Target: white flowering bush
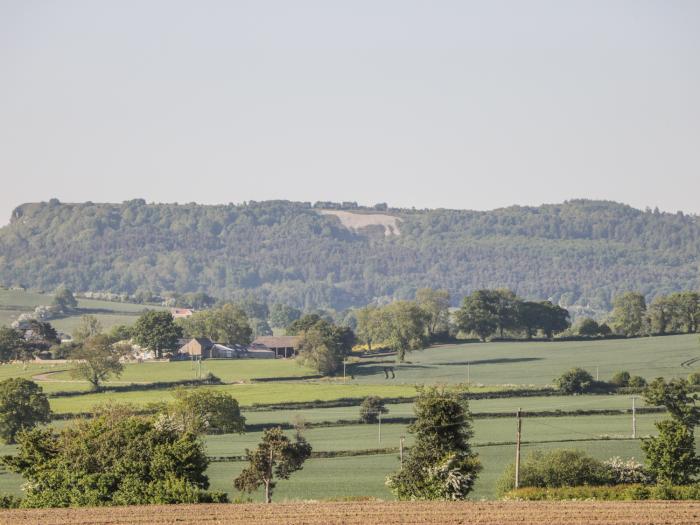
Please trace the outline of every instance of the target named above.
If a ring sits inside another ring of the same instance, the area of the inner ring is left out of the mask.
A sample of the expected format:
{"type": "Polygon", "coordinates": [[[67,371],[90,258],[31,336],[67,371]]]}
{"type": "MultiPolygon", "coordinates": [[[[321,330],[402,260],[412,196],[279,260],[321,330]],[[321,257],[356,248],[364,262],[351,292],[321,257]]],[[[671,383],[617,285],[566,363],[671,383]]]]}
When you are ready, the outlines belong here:
{"type": "Polygon", "coordinates": [[[645,484],[650,483],[652,479],[645,470],[642,464],[637,461],[633,458],[623,459],[617,456],[608,459],[604,463],[610,474],[612,483],[617,484],[645,484]]]}

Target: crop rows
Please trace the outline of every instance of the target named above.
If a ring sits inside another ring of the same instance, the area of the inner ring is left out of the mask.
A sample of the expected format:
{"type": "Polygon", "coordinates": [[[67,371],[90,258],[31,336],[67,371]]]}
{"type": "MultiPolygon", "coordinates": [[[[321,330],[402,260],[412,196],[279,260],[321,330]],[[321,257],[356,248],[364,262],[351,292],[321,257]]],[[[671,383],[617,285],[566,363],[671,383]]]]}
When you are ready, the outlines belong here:
{"type": "Polygon", "coordinates": [[[197,524],[206,523],[229,524],[306,524],[311,525],[332,523],[365,525],[369,524],[428,523],[496,525],[538,525],[542,524],[565,525],[576,523],[615,525],[695,525],[700,522],[700,502],[427,502],[412,502],[408,503],[371,501],[367,502],[320,503],[313,502],[274,504],[146,506],[132,507],[66,509],[16,510],[0,512],[0,522],[7,525],[18,524],[116,524],[197,524]]]}

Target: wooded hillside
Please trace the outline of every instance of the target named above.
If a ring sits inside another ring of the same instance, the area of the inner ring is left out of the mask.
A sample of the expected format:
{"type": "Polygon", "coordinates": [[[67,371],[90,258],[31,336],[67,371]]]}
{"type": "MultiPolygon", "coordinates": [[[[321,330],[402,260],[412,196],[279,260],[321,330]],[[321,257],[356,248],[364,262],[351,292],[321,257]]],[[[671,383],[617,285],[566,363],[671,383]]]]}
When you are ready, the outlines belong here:
{"type": "MultiPolygon", "coordinates": [[[[311,204],[282,201],[250,202],[241,205],[147,204],[140,199],[117,204],[63,204],[56,201],[20,205],[13,213],[10,225],[0,228],[0,284],[51,290],[62,284],[76,291],[153,292],[183,292],[202,291],[223,299],[238,299],[250,293],[271,303],[280,302],[304,308],[322,307],[343,308],[389,298],[412,298],[417,287],[449,288],[454,304],[474,289],[508,287],[522,297],[609,310],[614,293],[638,289],[650,299],[658,294],[700,288],[700,220],[696,216],[643,211],[613,202],[579,200],[537,207],[512,207],[490,211],[381,209],[382,214],[400,218],[399,234],[387,234],[381,225],[348,230],[335,215],[323,215],[311,204]]],[[[375,213],[375,209],[355,208],[348,202],[343,209],[357,213],[375,213]]]]}

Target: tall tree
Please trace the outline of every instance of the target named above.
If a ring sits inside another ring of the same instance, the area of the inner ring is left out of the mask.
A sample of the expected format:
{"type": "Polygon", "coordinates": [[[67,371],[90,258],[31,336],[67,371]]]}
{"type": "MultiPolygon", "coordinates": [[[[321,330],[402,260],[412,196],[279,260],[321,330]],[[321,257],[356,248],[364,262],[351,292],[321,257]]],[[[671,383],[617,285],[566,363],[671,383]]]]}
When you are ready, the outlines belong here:
{"type": "Polygon", "coordinates": [[[670,327],[673,330],[675,308],[672,300],[665,296],[661,296],[654,299],[650,304],[648,310],[648,316],[650,328],[653,333],[664,335],[670,327]]]}
{"type": "Polygon", "coordinates": [[[569,311],[557,305],[553,305],[550,301],[543,301],[541,304],[542,308],[541,327],[547,338],[551,339],[556,332],[560,332],[567,329],[570,325],[569,316],[569,311]]]}
{"type": "Polygon", "coordinates": [[[510,330],[518,328],[519,324],[518,314],[520,301],[512,291],[506,289],[488,290],[487,292],[490,297],[488,300],[495,315],[499,337],[503,338],[505,330],[510,330]]]}
{"type": "Polygon", "coordinates": [[[299,362],[325,375],[331,375],[339,370],[345,357],[350,354],[354,340],[354,335],[349,328],[333,325],[321,319],[300,333],[301,337],[299,344],[299,362]]]}
{"type": "Polygon", "coordinates": [[[182,327],[184,335],[188,337],[205,337],[224,344],[238,344],[245,345],[250,344],[253,332],[248,317],[243,309],[235,305],[226,304],[218,308],[196,312],[192,316],[179,320],[178,324],[182,327]]]}
{"type": "Polygon", "coordinates": [[[73,333],[73,338],[77,343],[81,343],[89,338],[99,334],[102,332],[102,325],[97,317],[93,315],[82,315],[79,324],[73,333]]]}
{"type": "Polygon", "coordinates": [[[687,333],[696,333],[700,327],[700,293],[688,291],[671,294],[669,300],[673,306],[675,317],[679,326],[685,329],[687,333]]]}
{"type": "Polygon", "coordinates": [[[74,296],[71,290],[64,287],[60,287],[54,292],[53,305],[60,310],[65,312],[73,310],[77,308],[78,302],[74,296]]]}
{"type": "Polygon", "coordinates": [[[285,329],[293,322],[301,317],[301,311],[285,304],[276,303],[270,308],[269,321],[271,326],[277,328],[285,329]]]}
{"type": "Polygon", "coordinates": [[[611,316],[611,323],[613,328],[619,333],[629,336],[636,336],[644,334],[646,331],[645,319],[646,309],[646,303],[643,295],[636,292],[626,292],[615,297],[613,304],[614,307],[611,316]]]}
{"type": "Polygon", "coordinates": [[[117,345],[113,345],[111,339],[105,335],[97,335],[86,339],[79,348],[73,351],[72,356],[77,364],[71,372],[73,377],[83,379],[89,382],[93,390],[98,391],[104,381],[112,375],[119,377],[124,369],[120,361],[126,350],[121,348],[117,345]]]}
{"type": "Polygon", "coordinates": [[[292,473],[301,469],[305,461],[311,454],[311,447],[301,434],[297,433],[295,441],[293,441],[285,435],[280,427],[266,429],[263,433],[262,441],[254,451],[245,450],[249,464],[234,481],[234,485],[238,490],[246,492],[253,492],[261,486],[265,487],[265,502],[270,503],[276,483],[275,479],[288,479],[292,473]]]}
{"type": "Polygon", "coordinates": [[[26,348],[26,342],[22,336],[21,332],[10,327],[4,326],[0,326],[0,363],[20,359],[26,348]]]}
{"type": "Polygon", "coordinates": [[[171,349],[175,349],[178,340],[182,335],[182,330],[180,326],[175,324],[172,316],[169,312],[152,310],[144,313],[137,320],[133,328],[133,336],[135,343],[142,347],[146,348],[155,352],[157,358],[161,358],[164,350],[171,349]]]}
{"type": "Polygon", "coordinates": [[[456,312],[455,317],[458,327],[465,332],[474,332],[483,342],[496,331],[499,325],[499,321],[495,309],[492,296],[488,290],[478,290],[464,298],[461,308],[456,312]]]}
{"type": "Polygon", "coordinates": [[[470,412],[467,403],[457,392],[433,387],[420,389],[414,407],[416,419],[409,427],[409,432],[415,436],[415,440],[401,470],[390,477],[387,483],[399,500],[432,500],[437,499],[450,500],[465,499],[471,491],[481,468],[477,455],[472,451],[469,441],[473,435],[470,412]]]}
{"type": "Polygon", "coordinates": [[[396,353],[398,362],[403,362],[407,352],[425,348],[427,343],[426,332],[426,314],[414,301],[397,301],[384,307],[380,308],[373,314],[377,316],[374,323],[376,331],[373,338],[388,345],[396,353]]]}
{"type": "Polygon", "coordinates": [[[0,439],[9,444],[15,443],[15,439],[20,431],[30,429],[40,423],[48,423],[50,419],[50,409],[48,400],[41,387],[32,381],[22,378],[11,378],[0,382],[0,439]]]}
{"type": "Polygon", "coordinates": [[[429,288],[422,288],[417,290],[416,295],[416,304],[425,312],[427,336],[432,339],[439,334],[446,334],[449,329],[449,318],[450,296],[449,291],[445,290],[436,290],[429,288]]]}
{"type": "Polygon", "coordinates": [[[241,416],[239,404],[236,399],[228,393],[201,389],[181,389],[174,391],[175,402],[166,406],[163,415],[168,418],[171,424],[182,432],[188,432],[199,434],[243,433],[245,429],[245,417],[241,416]]]}

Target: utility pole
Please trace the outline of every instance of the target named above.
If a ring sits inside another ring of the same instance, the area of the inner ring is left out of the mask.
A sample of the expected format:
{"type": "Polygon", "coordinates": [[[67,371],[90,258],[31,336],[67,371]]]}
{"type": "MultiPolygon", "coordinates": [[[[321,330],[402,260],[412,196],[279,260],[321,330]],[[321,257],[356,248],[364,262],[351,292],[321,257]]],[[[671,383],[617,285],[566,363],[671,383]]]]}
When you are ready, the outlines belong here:
{"type": "Polygon", "coordinates": [[[636,421],[636,408],[635,404],[636,396],[632,396],[632,439],[636,439],[637,428],[636,421]]]}
{"type": "Polygon", "coordinates": [[[515,476],[514,487],[515,489],[519,488],[520,478],[520,467],[521,445],[521,433],[522,425],[521,414],[521,410],[519,407],[516,414],[517,425],[516,436],[516,447],[515,470],[515,476]]]}
{"type": "Polygon", "coordinates": [[[343,381],[345,384],[346,380],[346,361],[344,358],[343,363],[343,381]]]}
{"type": "Polygon", "coordinates": [[[379,412],[378,417],[378,444],[381,445],[381,412],[379,412]]]}
{"type": "Polygon", "coordinates": [[[596,366],[596,381],[599,381],[599,368],[600,367],[596,366]]]}
{"type": "Polygon", "coordinates": [[[202,361],[201,360],[201,356],[198,361],[198,379],[201,380],[201,365],[202,361]]]}
{"type": "Polygon", "coordinates": [[[403,468],[403,464],[404,446],[404,442],[405,438],[402,434],[402,436],[400,436],[400,465],[401,469],[403,468]]]}
{"type": "Polygon", "coordinates": [[[467,382],[469,385],[470,381],[470,364],[471,363],[467,362],[467,382]]]}

